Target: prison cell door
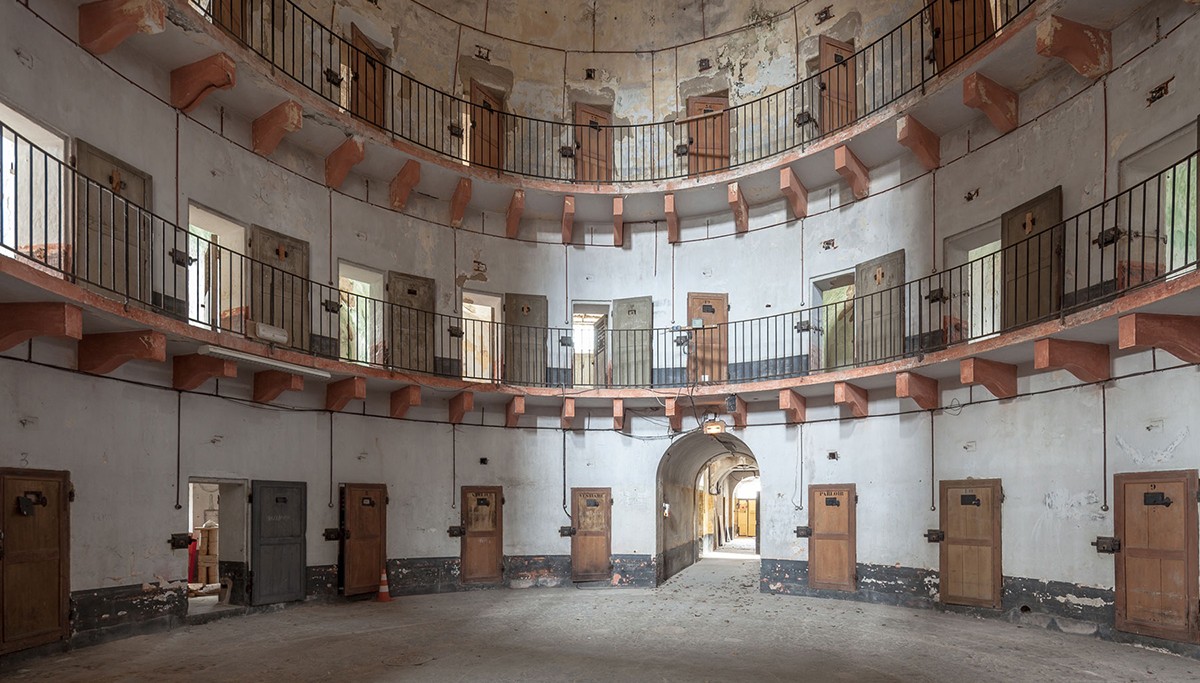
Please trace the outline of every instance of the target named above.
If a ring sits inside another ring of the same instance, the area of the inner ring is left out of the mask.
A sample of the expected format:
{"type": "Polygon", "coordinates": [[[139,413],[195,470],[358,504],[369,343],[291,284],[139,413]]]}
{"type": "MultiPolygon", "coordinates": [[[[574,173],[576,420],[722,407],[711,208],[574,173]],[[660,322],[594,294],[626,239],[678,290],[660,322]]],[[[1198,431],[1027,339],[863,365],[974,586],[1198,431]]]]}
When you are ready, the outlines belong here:
{"type": "Polygon", "coordinates": [[[350,64],[352,80],[350,110],[356,116],[376,126],[384,127],[386,122],[385,115],[385,103],[387,99],[387,90],[388,70],[385,65],[386,61],[379,49],[352,23],[351,28],[352,39],[350,45],[345,47],[344,63],[350,64]]]}
{"type": "Polygon", "coordinates": [[[855,362],[862,363],[897,357],[903,354],[905,333],[904,302],[905,258],[904,249],[858,264],[855,273],[854,325],[855,362]]]}
{"type": "Polygon", "coordinates": [[[943,603],[985,607],[998,609],[1001,605],[1001,514],[1002,488],[1000,479],[970,479],[940,482],[940,524],[944,535],[940,550],[940,596],[943,603]]]}
{"type": "Polygon", "coordinates": [[[611,159],[614,139],[610,113],[578,102],[575,106],[576,176],[577,181],[606,183],[612,181],[611,159]]]}
{"type": "Polygon", "coordinates": [[[380,572],[386,570],[386,529],[388,496],[386,484],[341,484],[340,489],[341,545],[340,581],[344,595],[348,596],[378,592],[380,572]]]}
{"type": "Polygon", "coordinates": [[[847,126],[855,120],[857,109],[857,83],[856,64],[853,45],[821,35],[819,39],[819,54],[821,117],[821,132],[826,133],[847,126]]]}
{"type": "Polygon", "coordinates": [[[526,385],[539,385],[547,382],[547,349],[548,299],[543,295],[510,294],[503,296],[503,375],[505,382],[526,385]]]}
{"type": "Polygon", "coordinates": [[[1121,545],[1115,556],[1116,600],[1116,628],[1122,631],[1180,641],[1195,642],[1200,638],[1200,617],[1198,613],[1197,528],[1197,470],[1122,474],[1114,476],[1115,501],[1114,528],[1121,545]]]}
{"type": "Polygon", "coordinates": [[[729,340],[728,319],[728,295],[721,293],[688,293],[688,323],[691,328],[688,361],[688,379],[690,384],[725,381],[728,377],[729,340]]]}
{"type": "Polygon", "coordinates": [[[612,370],[612,384],[617,387],[634,386],[647,386],[651,384],[652,354],[653,298],[648,296],[613,300],[610,325],[611,331],[610,353],[612,370]]]}
{"type": "Polygon", "coordinates": [[[934,0],[929,7],[930,30],[933,37],[932,54],[934,64],[939,71],[961,58],[990,37],[994,31],[993,22],[989,0],[934,0]]]}
{"type": "Polygon", "coordinates": [[[1008,328],[1036,321],[1057,312],[1060,307],[1063,283],[1064,235],[1062,227],[1062,188],[1060,186],[1002,215],[1002,257],[1003,279],[1002,302],[1004,327],[1008,328]]]}
{"type": "Polygon", "coordinates": [[[245,41],[248,36],[246,31],[248,14],[247,8],[248,0],[213,0],[210,11],[213,23],[225,30],[238,40],[245,41]]]}
{"type": "Polygon", "coordinates": [[[251,227],[249,248],[252,261],[249,265],[251,288],[251,320],[284,329],[288,334],[287,344],[295,348],[308,349],[311,324],[309,269],[309,243],[256,225],[251,227]]]}
{"type": "Polygon", "coordinates": [[[390,364],[397,369],[431,373],[435,371],[434,361],[435,349],[435,281],[430,278],[394,272],[388,272],[387,288],[391,317],[391,336],[387,356],[390,364]]]}
{"type": "MultiPolygon", "coordinates": [[[[86,288],[127,297],[135,302],[149,302],[152,290],[150,272],[151,261],[150,242],[151,179],[149,175],[82,141],[77,141],[78,184],[76,202],[79,215],[73,258],[75,275],[86,288]]],[[[179,268],[179,274],[165,254],[155,254],[156,263],[166,263],[168,285],[177,276],[182,278],[174,293],[186,300],[186,267],[179,268]]],[[[175,242],[175,234],[157,235],[157,241],[175,242]]],[[[186,256],[187,242],[185,237],[178,240],[178,248],[186,256]]],[[[181,311],[186,314],[187,306],[184,300],[181,311]]],[[[181,312],[174,307],[167,310],[173,313],[181,312]]]]}
{"type": "Polygon", "coordinates": [[[64,639],[69,636],[69,472],[0,468],[0,492],[3,496],[3,511],[0,515],[0,655],[64,639]]]}
{"type": "Polygon", "coordinates": [[[306,596],[306,482],[252,481],[251,488],[251,605],[260,605],[303,600],[306,596]]]}
{"type": "Polygon", "coordinates": [[[728,112],[729,102],[727,97],[689,97],[687,101],[687,126],[689,149],[688,160],[689,174],[698,175],[728,168],[730,161],[730,118],[728,112]]]}
{"type": "Polygon", "coordinates": [[[464,533],[461,542],[461,579],[463,583],[499,583],[503,577],[503,499],[502,487],[496,486],[465,487],[461,488],[461,521],[464,533]]]}
{"type": "Polygon", "coordinates": [[[811,534],[809,541],[808,583],[811,588],[850,591],[856,590],[856,513],[857,497],[855,484],[838,484],[834,485],[809,485],[809,506],[811,534]]]}
{"type": "Polygon", "coordinates": [[[472,81],[471,86],[471,99],[472,103],[470,121],[470,161],[476,164],[497,169],[501,168],[504,156],[504,141],[505,133],[503,125],[502,104],[499,98],[472,81]]]}
{"type": "Polygon", "coordinates": [[[572,517],[576,531],[571,541],[572,581],[608,580],[612,575],[611,554],[611,519],[612,497],[610,488],[572,488],[572,517]]]}

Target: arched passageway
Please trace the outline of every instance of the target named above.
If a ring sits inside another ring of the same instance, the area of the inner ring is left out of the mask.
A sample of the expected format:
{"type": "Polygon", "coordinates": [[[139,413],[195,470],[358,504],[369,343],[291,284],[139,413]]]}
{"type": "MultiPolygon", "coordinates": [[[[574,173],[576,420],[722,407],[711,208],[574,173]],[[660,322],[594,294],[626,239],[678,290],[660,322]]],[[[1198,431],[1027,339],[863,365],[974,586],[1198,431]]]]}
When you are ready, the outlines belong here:
{"type": "Polygon", "coordinates": [[[729,433],[707,434],[697,431],[679,437],[665,452],[659,465],[657,477],[656,538],[657,567],[656,578],[659,584],[708,555],[757,559],[760,522],[758,512],[759,469],[757,459],[743,440],[729,433]]]}

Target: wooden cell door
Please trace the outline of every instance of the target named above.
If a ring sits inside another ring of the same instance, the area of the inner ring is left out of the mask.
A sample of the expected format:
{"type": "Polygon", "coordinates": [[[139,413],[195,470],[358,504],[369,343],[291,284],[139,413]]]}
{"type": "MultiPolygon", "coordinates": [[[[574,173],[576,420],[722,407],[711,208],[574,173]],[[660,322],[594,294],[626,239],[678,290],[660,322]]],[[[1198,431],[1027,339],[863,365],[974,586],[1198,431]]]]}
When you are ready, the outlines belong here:
{"type": "Polygon", "coordinates": [[[905,250],[900,250],[856,265],[853,306],[855,329],[853,335],[856,363],[867,363],[901,356],[904,351],[905,325],[904,306],[905,258],[905,250]]]}
{"type": "Polygon", "coordinates": [[[856,562],[856,513],[857,497],[855,484],[837,484],[833,485],[809,485],[809,509],[811,533],[809,544],[808,584],[811,588],[850,591],[856,590],[857,579],[856,562]]]}
{"type": "Polygon", "coordinates": [[[245,41],[248,37],[246,32],[248,13],[247,8],[248,0],[212,0],[211,9],[211,16],[213,23],[220,27],[240,41],[245,41]]]}
{"type": "Polygon", "coordinates": [[[1004,327],[1009,328],[1036,321],[1057,313],[1060,307],[1063,287],[1064,253],[1064,231],[1060,224],[1062,220],[1062,188],[1060,186],[1003,214],[1001,222],[1002,246],[1003,289],[1001,294],[1004,327]]]}
{"type": "Polygon", "coordinates": [[[526,385],[532,384],[539,385],[547,381],[548,300],[545,296],[507,293],[503,298],[503,355],[502,359],[504,382],[526,385]]]}
{"type": "Polygon", "coordinates": [[[471,80],[470,149],[469,159],[472,163],[490,168],[499,169],[503,167],[505,133],[501,99],[471,80]]]}
{"type": "Polygon", "coordinates": [[[352,22],[351,27],[351,42],[349,46],[344,45],[343,63],[349,65],[352,81],[350,91],[350,110],[353,115],[381,128],[385,127],[386,119],[385,115],[388,91],[388,80],[389,71],[386,66],[387,61],[379,49],[352,22]]]}
{"type": "Polygon", "coordinates": [[[611,552],[611,521],[612,499],[611,488],[572,488],[572,517],[576,531],[571,541],[572,581],[608,580],[612,575],[611,552]]]}
{"type": "MultiPolygon", "coordinates": [[[[135,302],[150,302],[152,292],[150,270],[150,219],[152,183],[149,175],[82,141],[76,141],[78,173],[76,204],[79,215],[74,248],[75,275],[88,289],[131,299],[135,302]]],[[[168,257],[166,267],[183,271],[174,275],[186,279],[186,268],[175,268],[168,257]]],[[[182,297],[186,297],[186,285],[174,288],[182,297]]],[[[160,235],[155,238],[173,240],[174,234],[160,235]]],[[[180,241],[179,248],[186,251],[186,241],[180,241]]],[[[168,277],[167,286],[174,280],[168,277]]]]}
{"type": "Polygon", "coordinates": [[[1198,585],[1197,470],[1120,474],[1114,476],[1115,502],[1114,528],[1121,545],[1115,556],[1116,600],[1116,628],[1122,631],[1179,641],[1196,642],[1200,639],[1200,614],[1198,610],[1198,585]]]}
{"type": "Polygon", "coordinates": [[[392,326],[388,357],[390,364],[398,369],[432,373],[434,369],[436,314],[435,281],[430,278],[389,271],[387,282],[388,302],[394,305],[390,307],[392,326]]]}
{"type": "Polygon", "coordinates": [[[464,531],[461,542],[461,582],[466,583],[499,583],[503,577],[503,497],[502,486],[484,486],[470,487],[464,486],[461,490],[461,521],[464,531]]]}
{"type": "Polygon", "coordinates": [[[64,639],[69,636],[69,581],[70,577],[69,472],[0,468],[0,491],[3,507],[0,517],[0,655],[64,639]]]}
{"type": "Polygon", "coordinates": [[[288,347],[308,349],[313,314],[310,308],[309,258],[310,250],[307,242],[256,225],[251,227],[249,246],[251,260],[249,264],[251,289],[250,298],[252,320],[284,329],[288,334],[288,347]]]}
{"type": "Polygon", "coordinates": [[[700,175],[728,168],[730,163],[730,118],[728,112],[729,102],[727,97],[707,97],[691,97],[687,99],[687,127],[689,147],[688,161],[689,175],[700,175]]]}
{"type": "Polygon", "coordinates": [[[1001,516],[1002,488],[1000,479],[970,479],[940,482],[940,523],[945,535],[940,547],[940,596],[943,603],[975,606],[999,609],[1001,605],[1001,516]]]}
{"type": "Polygon", "coordinates": [[[343,594],[348,596],[378,592],[380,573],[385,570],[386,557],[387,488],[385,484],[341,484],[340,489],[340,512],[342,533],[339,571],[343,594]]]}
{"type": "Polygon", "coordinates": [[[578,102],[575,106],[575,125],[574,132],[576,145],[575,160],[577,181],[606,183],[612,181],[611,159],[613,150],[613,130],[610,126],[612,121],[610,113],[578,102]]]}
{"type": "Polygon", "coordinates": [[[992,36],[994,27],[989,0],[934,0],[928,10],[930,14],[930,30],[933,37],[932,54],[935,67],[940,70],[960,59],[976,47],[992,36]]]}
{"type": "Polygon", "coordinates": [[[688,358],[688,379],[690,384],[725,381],[728,377],[729,338],[728,321],[728,295],[723,293],[688,293],[688,324],[691,329],[688,358]]]}
{"type": "Polygon", "coordinates": [[[751,537],[757,537],[758,533],[758,512],[757,499],[740,499],[736,501],[736,531],[738,536],[751,537]]]}
{"type": "Polygon", "coordinates": [[[826,133],[845,127],[856,120],[857,112],[857,80],[856,63],[853,46],[849,43],[838,41],[826,36],[819,36],[819,67],[820,73],[818,87],[820,91],[821,113],[821,132],[826,133]]]}
{"type": "Polygon", "coordinates": [[[306,482],[251,481],[251,605],[260,605],[304,600],[306,596],[306,482]]]}
{"type": "Polygon", "coordinates": [[[619,387],[650,385],[652,372],[653,298],[648,296],[613,300],[611,311],[611,341],[609,345],[612,373],[612,385],[619,387]]]}

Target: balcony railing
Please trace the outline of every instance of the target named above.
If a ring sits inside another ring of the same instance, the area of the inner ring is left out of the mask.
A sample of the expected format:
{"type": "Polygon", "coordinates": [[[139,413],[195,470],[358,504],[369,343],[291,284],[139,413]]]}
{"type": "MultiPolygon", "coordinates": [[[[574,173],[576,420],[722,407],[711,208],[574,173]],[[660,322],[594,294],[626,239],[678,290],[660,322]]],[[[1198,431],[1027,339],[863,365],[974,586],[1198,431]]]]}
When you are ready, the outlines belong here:
{"type": "Polygon", "coordinates": [[[530,327],[420,310],[326,285],[203,238],[125,199],[110,186],[88,179],[0,122],[0,253],[102,294],[212,330],[263,337],[265,329],[283,336],[277,345],[309,354],[396,370],[515,385],[565,387],[676,387],[707,383],[736,383],[786,378],[895,360],[973,341],[1062,316],[1197,267],[1197,156],[1195,152],[1146,180],[1081,213],[1047,227],[1027,218],[1028,237],[1008,243],[997,251],[925,277],[842,301],[771,316],[721,324],[645,329],[616,329],[597,320],[586,335],[571,327],[530,327]]]}
{"type": "Polygon", "coordinates": [[[390,67],[384,55],[354,29],[350,41],[337,34],[289,0],[189,0],[203,16],[298,83],[358,119],[392,136],[457,161],[522,176],[591,184],[655,181],[699,176],[742,166],[812,143],[849,126],[936,79],[937,75],[978,48],[1032,5],[1035,0],[934,0],[893,30],[854,52],[846,45],[822,42],[820,71],[789,87],[733,106],[702,102],[685,118],[645,124],[611,125],[595,112],[578,115],[571,121],[544,120],[505,112],[495,94],[482,91],[468,101],[436,89],[390,67]]]}

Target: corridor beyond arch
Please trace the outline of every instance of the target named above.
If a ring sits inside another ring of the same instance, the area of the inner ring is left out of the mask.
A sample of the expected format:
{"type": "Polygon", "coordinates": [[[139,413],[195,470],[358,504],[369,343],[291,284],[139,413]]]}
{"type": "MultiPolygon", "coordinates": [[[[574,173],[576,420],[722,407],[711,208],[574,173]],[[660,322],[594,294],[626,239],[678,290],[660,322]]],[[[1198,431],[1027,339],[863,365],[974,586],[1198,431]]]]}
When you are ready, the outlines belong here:
{"type": "Polygon", "coordinates": [[[704,554],[718,548],[721,544],[740,537],[745,545],[750,538],[754,543],[754,554],[741,553],[748,559],[757,557],[759,510],[757,497],[747,502],[742,521],[738,521],[734,491],[740,482],[760,477],[758,461],[748,445],[741,439],[729,433],[707,434],[697,431],[680,436],[665,452],[658,466],[656,492],[656,582],[660,583],[699,561],[704,554]],[[754,511],[753,519],[749,513],[752,507],[754,511]]]}

